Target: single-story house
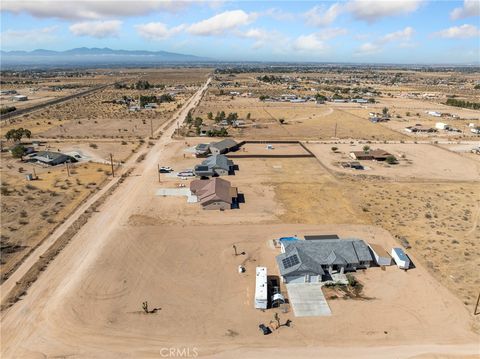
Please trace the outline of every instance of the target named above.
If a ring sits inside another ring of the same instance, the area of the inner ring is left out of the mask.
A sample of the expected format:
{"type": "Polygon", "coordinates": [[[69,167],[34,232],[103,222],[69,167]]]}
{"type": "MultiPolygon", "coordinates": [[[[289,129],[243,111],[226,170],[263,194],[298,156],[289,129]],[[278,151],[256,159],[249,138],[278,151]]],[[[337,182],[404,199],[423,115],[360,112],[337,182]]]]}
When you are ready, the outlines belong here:
{"type": "Polygon", "coordinates": [[[385,249],[379,245],[373,244],[369,244],[369,246],[371,250],[377,264],[377,265],[382,266],[390,266],[392,262],[392,259],[385,249]]]}
{"type": "Polygon", "coordinates": [[[215,142],[210,144],[210,152],[213,154],[224,154],[230,152],[235,151],[239,148],[239,144],[237,142],[232,139],[228,138],[225,139],[221,141],[217,142],[215,142]]]}
{"type": "Polygon", "coordinates": [[[302,240],[282,242],[282,253],[276,257],[277,264],[284,283],[306,283],[319,282],[331,279],[331,274],[336,272],[343,273],[347,271],[354,271],[360,268],[368,268],[372,264],[373,259],[368,246],[363,240],[355,239],[323,239],[319,240],[302,240]]]}
{"type": "Polygon", "coordinates": [[[374,149],[376,150],[362,151],[354,151],[350,153],[350,155],[353,159],[360,160],[368,160],[385,161],[388,157],[393,156],[393,155],[388,152],[381,149],[374,149]]]}
{"type": "Polygon", "coordinates": [[[414,133],[428,133],[437,132],[437,129],[429,127],[423,126],[419,126],[415,125],[417,126],[409,126],[405,128],[406,133],[407,132],[414,133]]]}
{"type": "Polygon", "coordinates": [[[203,177],[208,177],[228,175],[232,173],[234,164],[232,160],[230,160],[224,155],[213,155],[209,157],[200,164],[194,167],[194,172],[196,176],[203,177]]]}
{"type": "Polygon", "coordinates": [[[190,189],[193,195],[196,195],[203,209],[210,210],[222,210],[231,209],[236,200],[238,195],[236,187],[232,187],[230,182],[220,178],[214,178],[206,180],[193,180],[190,184],[190,189]]]}
{"type": "Polygon", "coordinates": [[[210,146],[211,145],[202,143],[195,146],[195,153],[196,157],[204,157],[210,153],[210,146]]]}
{"type": "Polygon", "coordinates": [[[13,95],[13,100],[16,101],[27,101],[28,99],[29,98],[25,95],[15,95],[14,97],[13,95]]]}
{"type": "Polygon", "coordinates": [[[41,151],[30,155],[27,159],[28,162],[40,163],[48,165],[53,166],[65,163],[71,163],[78,162],[76,158],[62,153],[56,152],[45,151],[41,151]]]}

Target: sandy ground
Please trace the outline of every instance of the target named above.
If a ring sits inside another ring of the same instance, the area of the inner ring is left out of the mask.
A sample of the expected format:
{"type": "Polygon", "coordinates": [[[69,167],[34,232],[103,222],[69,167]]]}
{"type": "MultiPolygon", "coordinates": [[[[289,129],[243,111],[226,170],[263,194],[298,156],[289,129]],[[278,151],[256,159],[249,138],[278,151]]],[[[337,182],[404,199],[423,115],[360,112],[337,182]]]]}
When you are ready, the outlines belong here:
{"type": "MultiPolygon", "coordinates": [[[[404,220],[412,221],[411,230],[428,236],[426,216],[411,217],[414,213],[423,214],[416,206],[407,211],[410,204],[429,206],[434,232],[442,221],[454,226],[438,237],[467,232],[461,243],[462,249],[473,247],[477,234],[476,212],[471,207],[478,195],[478,188],[471,184],[445,184],[443,189],[424,183],[425,188],[411,187],[412,183],[398,184],[407,188],[380,186],[378,182],[355,183],[347,178],[340,179],[324,170],[314,158],[290,159],[237,159],[239,173],[228,178],[245,195],[246,201],[238,210],[219,212],[204,211],[180,198],[155,197],[156,188],[176,185],[179,180],[164,177],[158,184],[157,164],[171,165],[174,169],[191,167],[200,160],[183,154],[187,144],[169,139],[172,127],[149,151],[144,161],[136,164],[133,173],[99,209],[32,286],[25,297],[2,314],[1,357],[22,357],[27,358],[72,356],[89,358],[144,357],[162,357],[165,348],[196,350],[202,356],[231,357],[276,357],[279,350],[284,357],[390,357],[394,351],[396,357],[416,357],[473,356],[478,353],[478,324],[461,301],[431,276],[432,268],[424,266],[425,260],[420,254],[435,251],[420,246],[409,252],[417,268],[407,272],[390,267],[383,271],[376,267],[356,274],[365,287],[364,292],[371,300],[329,301],[333,315],[327,318],[295,318],[292,313],[280,314],[282,321],[293,319],[293,325],[264,338],[258,330],[258,323],[271,321],[275,311],[260,312],[253,309],[254,266],[266,264],[271,274],[277,274],[274,256],[279,252],[270,245],[270,240],[279,236],[307,233],[337,233],[343,236],[354,236],[389,247],[397,244],[390,233],[370,223],[397,231],[396,218],[407,213],[404,220]],[[152,307],[162,308],[157,313],[148,315],[142,312],[141,303],[147,299],[152,307]],[[246,252],[246,256],[233,256],[232,244],[246,252]],[[454,222],[460,213],[466,217],[459,228],[454,222]],[[245,265],[247,272],[240,276],[236,270],[239,264],[245,265]],[[392,197],[401,202],[391,209],[392,197]],[[428,196],[413,197],[429,189],[428,196]],[[446,202],[460,205],[447,208],[446,202]],[[435,203],[435,196],[443,199],[435,203]]],[[[473,249],[468,271],[473,273],[479,255],[473,249]]],[[[443,245],[456,246],[460,243],[443,243],[439,240],[435,247],[440,254],[443,245]]]]}
{"type": "Polygon", "coordinates": [[[386,163],[373,161],[360,161],[366,169],[360,171],[341,167],[338,163],[354,161],[349,155],[351,151],[362,151],[364,145],[360,144],[351,145],[339,144],[332,145],[328,144],[307,144],[308,148],[331,170],[354,175],[371,175],[400,180],[416,181],[416,179],[425,180],[425,179],[463,181],[480,181],[480,162],[464,157],[459,154],[441,147],[427,144],[413,144],[369,144],[371,149],[379,148],[387,151],[396,157],[400,163],[391,166],[386,163]],[[330,149],[334,146],[338,148],[336,154],[330,149]]]}
{"type": "MultiPolygon", "coordinates": [[[[309,233],[337,233],[343,236],[355,236],[388,247],[396,243],[388,232],[373,226],[280,224],[283,214],[266,213],[269,224],[259,223],[254,206],[223,212],[205,212],[196,217],[189,214],[190,205],[177,199],[188,215],[181,218],[172,211],[170,203],[154,197],[154,189],[159,186],[156,171],[157,162],[173,163],[197,161],[179,156],[178,145],[168,145],[164,150],[160,141],[123,185],[114,193],[28,291],[28,295],[2,315],[2,356],[34,358],[39,356],[118,357],[159,357],[163,348],[196,348],[200,355],[234,356],[237,352],[253,358],[259,350],[268,357],[274,355],[279,348],[297,356],[297,348],[305,348],[298,357],[310,357],[322,347],[342,347],[348,353],[361,348],[386,354],[387,348],[409,346],[409,356],[427,353],[444,352],[442,345],[450,345],[444,353],[475,354],[477,335],[471,331],[472,319],[460,301],[433,279],[414,256],[415,269],[406,273],[390,266],[385,272],[376,267],[356,275],[365,286],[365,295],[376,299],[356,301],[333,301],[329,303],[334,314],[327,318],[294,318],[292,313],[280,314],[282,320],[293,319],[292,328],[284,328],[268,337],[263,337],[258,330],[258,323],[272,321],[274,311],[259,312],[253,309],[254,266],[266,264],[271,274],[278,273],[273,258],[279,251],[269,246],[269,240],[285,235],[309,233]],[[152,222],[146,223],[131,222],[132,216],[147,213],[161,217],[168,212],[173,223],[152,222]],[[151,307],[161,307],[157,314],[146,315],[141,312],[141,303],[147,299],[151,307]],[[247,255],[235,257],[232,252],[233,243],[247,255]],[[236,272],[239,264],[246,265],[247,271],[242,277],[236,272]]],[[[237,180],[248,195],[256,186],[261,194],[265,189],[252,181],[255,175],[276,164],[270,163],[263,168],[247,158],[241,165],[237,180]],[[243,179],[240,171],[249,170],[243,179]]],[[[257,201],[264,208],[277,208],[274,199],[267,196],[257,201]]],[[[329,175],[324,174],[317,183],[333,181],[329,175]]],[[[321,172],[313,159],[301,159],[312,162],[313,171],[321,172]]],[[[345,217],[339,221],[352,222],[345,217]]]]}
{"type": "Polygon", "coordinates": [[[208,112],[215,114],[219,111],[223,111],[227,114],[235,111],[243,120],[249,112],[251,116],[251,122],[247,122],[245,127],[240,129],[229,129],[232,135],[252,139],[301,139],[350,138],[354,137],[368,139],[380,138],[390,140],[399,140],[408,137],[402,133],[371,123],[367,117],[350,113],[348,110],[362,107],[354,103],[350,106],[328,103],[324,105],[317,105],[313,102],[295,104],[289,103],[262,102],[257,98],[246,98],[236,97],[232,100],[227,96],[211,96],[206,96],[195,112],[194,117],[199,116],[206,120],[208,112]],[[285,119],[284,125],[279,123],[279,119],[285,119]]]}

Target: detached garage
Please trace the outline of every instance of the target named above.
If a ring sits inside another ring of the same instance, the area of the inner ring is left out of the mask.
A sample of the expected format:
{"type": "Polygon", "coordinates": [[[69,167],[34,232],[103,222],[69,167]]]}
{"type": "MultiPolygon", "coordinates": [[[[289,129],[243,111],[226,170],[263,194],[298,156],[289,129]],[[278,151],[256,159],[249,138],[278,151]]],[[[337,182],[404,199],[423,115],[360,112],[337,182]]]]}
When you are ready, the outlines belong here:
{"type": "Polygon", "coordinates": [[[378,245],[374,244],[369,244],[369,247],[374,257],[377,264],[377,265],[382,266],[390,266],[392,263],[392,259],[391,257],[384,248],[378,245]]]}

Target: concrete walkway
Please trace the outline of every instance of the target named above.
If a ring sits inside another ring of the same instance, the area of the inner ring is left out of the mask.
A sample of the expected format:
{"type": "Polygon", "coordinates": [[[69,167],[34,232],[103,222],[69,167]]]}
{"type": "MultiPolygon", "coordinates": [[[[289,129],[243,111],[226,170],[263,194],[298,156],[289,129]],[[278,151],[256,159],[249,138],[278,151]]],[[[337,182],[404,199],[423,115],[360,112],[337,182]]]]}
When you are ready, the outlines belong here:
{"type": "Polygon", "coordinates": [[[198,202],[197,196],[193,195],[190,190],[189,188],[161,188],[156,191],[156,195],[159,196],[186,196],[187,198],[187,203],[194,203],[198,202]]]}
{"type": "Polygon", "coordinates": [[[290,303],[296,317],[325,316],[331,316],[331,311],[321,289],[322,285],[321,283],[293,283],[291,284],[286,284],[290,303]]]}

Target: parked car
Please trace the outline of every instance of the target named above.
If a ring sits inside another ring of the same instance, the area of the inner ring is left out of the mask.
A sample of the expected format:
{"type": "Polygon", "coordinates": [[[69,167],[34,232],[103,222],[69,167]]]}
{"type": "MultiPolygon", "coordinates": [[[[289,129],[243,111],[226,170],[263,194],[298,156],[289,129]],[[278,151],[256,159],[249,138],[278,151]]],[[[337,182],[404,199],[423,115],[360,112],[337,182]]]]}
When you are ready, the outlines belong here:
{"type": "Polygon", "coordinates": [[[270,328],[265,326],[264,324],[260,324],[259,327],[259,328],[263,333],[263,335],[267,335],[272,333],[271,329],[270,328]]]}
{"type": "Polygon", "coordinates": [[[195,176],[194,172],[190,170],[188,170],[180,172],[176,175],[179,177],[195,177],[195,176]]]}
{"type": "Polygon", "coordinates": [[[171,167],[163,166],[161,168],[160,166],[159,172],[162,173],[169,173],[173,171],[173,169],[171,167]]]}

